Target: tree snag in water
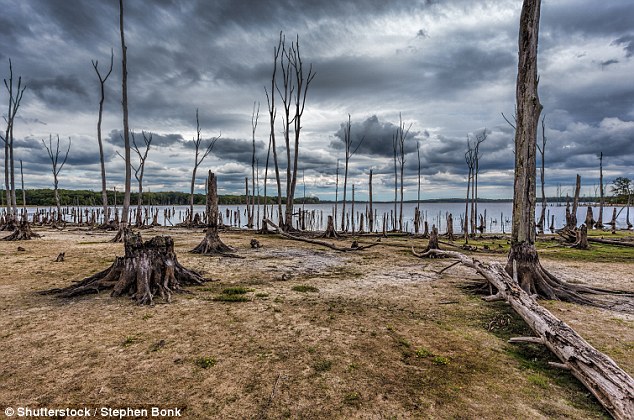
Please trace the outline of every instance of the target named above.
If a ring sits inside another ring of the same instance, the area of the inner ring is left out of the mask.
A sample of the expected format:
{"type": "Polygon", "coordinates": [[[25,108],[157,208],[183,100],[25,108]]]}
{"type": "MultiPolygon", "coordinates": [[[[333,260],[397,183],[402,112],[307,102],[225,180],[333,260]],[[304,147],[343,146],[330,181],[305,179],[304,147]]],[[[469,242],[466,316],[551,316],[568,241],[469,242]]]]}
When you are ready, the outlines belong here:
{"type": "Polygon", "coordinates": [[[218,210],[217,181],[214,173],[208,171],[207,188],[206,212],[207,224],[207,228],[205,237],[198,246],[190,252],[207,255],[214,254],[223,254],[233,252],[233,249],[223,243],[219,237],[218,232],[218,219],[219,221],[218,210]]]}
{"type": "Polygon", "coordinates": [[[125,255],[117,258],[109,268],[68,287],[60,289],[54,289],[42,292],[42,294],[56,294],[62,297],[70,297],[101,292],[99,291],[112,289],[111,297],[127,294],[139,304],[153,304],[153,298],[157,295],[170,303],[172,293],[183,291],[181,286],[202,284],[206,281],[200,274],[184,267],[178,263],[174,249],[173,239],[169,236],[157,236],[144,243],[140,234],[133,233],[127,230],[125,236],[124,243],[125,255]]]}

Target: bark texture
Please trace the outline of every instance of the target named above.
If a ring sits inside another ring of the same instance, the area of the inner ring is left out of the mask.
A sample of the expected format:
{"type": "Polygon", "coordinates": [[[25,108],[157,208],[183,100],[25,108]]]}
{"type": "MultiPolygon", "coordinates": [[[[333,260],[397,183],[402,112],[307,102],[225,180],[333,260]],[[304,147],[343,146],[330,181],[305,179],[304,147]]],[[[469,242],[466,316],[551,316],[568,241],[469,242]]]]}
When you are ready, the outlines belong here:
{"type": "Polygon", "coordinates": [[[206,281],[201,274],[186,268],[179,264],[174,249],[173,239],[169,236],[157,236],[144,243],[140,234],[132,233],[127,229],[124,242],[125,253],[123,257],[117,257],[111,267],[66,288],[49,290],[41,293],[46,294],[56,294],[62,297],[70,297],[100,292],[106,290],[112,290],[111,296],[127,295],[140,304],[152,304],[155,297],[159,296],[169,303],[173,293],[181,292],[184,285],[200,285],[206,281]]]}

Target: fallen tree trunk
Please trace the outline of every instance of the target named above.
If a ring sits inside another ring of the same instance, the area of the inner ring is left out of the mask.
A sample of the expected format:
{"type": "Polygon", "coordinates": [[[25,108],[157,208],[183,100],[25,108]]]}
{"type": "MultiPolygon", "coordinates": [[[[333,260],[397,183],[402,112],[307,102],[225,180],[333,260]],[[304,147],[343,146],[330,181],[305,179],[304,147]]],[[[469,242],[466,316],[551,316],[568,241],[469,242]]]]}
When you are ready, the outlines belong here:
{"type": "Polygon", "coordinates": [[[510,277],[501,264],[497,263],[487,264],[453,251],[430,250],[419,255],[412,249],[415,255],[420,257],[435,256],[443,256],[457,259],[463,264],[474,269],[498,290],[497,294],[485,300],[506,300],[539,337],[533,338],[548,347],[562,362],[561,367],[567,369],[586,386],[612,416],[617,419],[634,419],[634,379],[619,367],[611,358],[594,348],[565,323],[557,318],[549,311],[537,303],[535,299],[520,288],[518,282],[510,277]]]}
{"type": "Polygon", "coordinates": [[[313,239],[305,238],[300,237],[289,234],[285,232],[269,219],[264,219],[264,221],[276,229],[278,234],[283,237],[289,239],[313,244],[322,246],[338,251],[343,252],[358,251],[370,248],[374,246],[379,245],[379,242],[363,246],[358,246],[358,243],[354,242],[350,248],[340,247],[330,243],[313,239]]]}
{"type": "Polygon", "coordinates": [[[614,240],[603,239],[599,238],[594,238],[590,237],[586,240],[589,242],[605,244],[618,246],[629,247],[634,247],[634,242],[629,242],[614,240]]]}

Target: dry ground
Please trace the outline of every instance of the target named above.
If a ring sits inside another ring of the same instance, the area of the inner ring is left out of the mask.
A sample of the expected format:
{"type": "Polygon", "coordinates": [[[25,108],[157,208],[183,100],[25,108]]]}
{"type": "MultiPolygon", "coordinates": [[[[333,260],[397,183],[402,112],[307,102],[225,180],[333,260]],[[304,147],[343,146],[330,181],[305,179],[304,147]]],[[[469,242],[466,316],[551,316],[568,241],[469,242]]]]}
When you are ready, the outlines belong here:
{"type": "MultiPolygon", "coordinates": [[[[107,267],[122,250],[122,245],[106,243],[112,234],[77,230],[57,231],[39,228],[44,238],[20,243],[0,242],[2,269],[0,275],[0,408],[22,406],[62,408],[67,406],[120,407],[183,407],[185,418],[603,418],[608,415],[574,378],[547,365],[552,356],[539,346],[506,344],[508,337],[528,334],[526,325],[503,303],[486,303],[463,287],[477,276],[459,265],[438,276],[436,272],[450,263],[442,260],[424,261],[412,257],[408,245],[424,246],[425,240],[393,238],[376,247],[357,253],[341,253],[272,236],[258,237],[264,248],[250,249],[251,233],[225,233],[220,236],[245,259],[200,256],[187,253],[203,238],[202,229],[195,232],[161,229],[144,232],[145,239],[157,233],[173,235],[180,264],[202,271],[212,282],[175,297],[172,303],[141,307],[125,298],[111,298],[107,293],[68,300],[35,294],[39,290],[64,286],[107,267]],[[247,289],[245,301],[227,302],[216,300],[223,290],[237,285],[247,289]],[[60,251],[66,251],[66,262],[52,262],[60,251]]],[[[630,374],[634,373],[634,316],[551,301],[545,305],[574,328],[592,344],[615,359],[630,374]]],[[[552,259],[544,251],[543,264],[568,280],[634,290],[634,263],[627,252],[621,261],[609,263],[571,257],[552,259]]],[[[503,253],[481,257],[504,259],[503,253]]]]}

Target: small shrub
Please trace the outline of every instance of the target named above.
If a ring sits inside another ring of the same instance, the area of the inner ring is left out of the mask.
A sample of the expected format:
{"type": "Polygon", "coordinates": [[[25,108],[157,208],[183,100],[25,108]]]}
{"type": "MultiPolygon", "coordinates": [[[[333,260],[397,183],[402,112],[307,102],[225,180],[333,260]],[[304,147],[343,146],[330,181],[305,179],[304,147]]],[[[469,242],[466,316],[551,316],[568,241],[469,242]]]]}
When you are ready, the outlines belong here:
{"type": "Polygon", "coordinates": [[[195,365],[203,369],[207,369],[216,365],[217,364],[217,360],[213,357],[212,357],[206,356],[208,357],[200,357],[198,358],[194,361],[195,365]]]}
{"type": "Polygon", "coordinates": [[[313,368],[318,372],[323,372],[328,371],[331,369],[332,365],[332,361],[323,359],[317,361],[313,364],[313,368]]]}
{"type": "Polygon", "coordinates": [[[315,287],[306,285],[296,285],[298,286],[293,286],[292,289],[293,291],[302,292],[319,292],[319,289],[315,287]]]}
{"type": "Polygon", "coordinates": [[[128,347],[135,343],[138,340],[133,336],[127,336],[121,344],[122,347],[128,347]]]}
{"type": "Polygon", "coordinates": [[[435,356],[432,360],[434,364],[439,365],[448,365],[449,363],[449,358],[441,356],[435,356]]]}
{"type": "Polygon", "coordinates": [[[427,357],[432,356],[432,353],[428,350],[424,348],[421,347],[421,348],[416,349],[415,353],[416,357],[423,358],[427,357]]]}
{"type": "Polygon", "coordinates": [[[352,405],[357,405],[360,401],[360,394],[357,392],[349,392],[351,393],[347,393],[344,397],[344,403],[352,405]]]}

